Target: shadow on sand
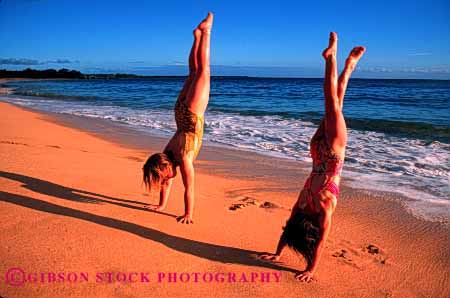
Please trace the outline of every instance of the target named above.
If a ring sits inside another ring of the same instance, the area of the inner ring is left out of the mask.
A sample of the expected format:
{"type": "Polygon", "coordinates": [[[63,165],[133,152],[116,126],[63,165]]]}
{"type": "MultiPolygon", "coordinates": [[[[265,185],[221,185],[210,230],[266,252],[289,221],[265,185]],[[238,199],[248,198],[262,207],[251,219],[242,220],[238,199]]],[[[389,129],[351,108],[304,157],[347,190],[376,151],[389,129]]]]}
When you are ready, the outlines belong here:
{"type": "MultiPolygon", "coordinates": [[[[59,215],[68,216],[130,233],[146,239],[158,242],[172,249],[180,252],[189,254],[212,261],[228,264],[235,264],[267,268],[280,271],[297,272],[296,270],[272,263],[262,261],[255,257],[259,252],[218,245],[192,240],[170,235],[153,229],[117,219],[101,216],[62,206],[25,196],[0,191],[0,201],[6,202],[32,209],[40,211],[59,215]]],[[[38,179],[17,174],[0,171],[0,176],[25,183],[24,187],[37,192],[56,197],[70,200],[81,201],[85,200],[85,197],[74,193],[79,191],[38,179]]],[[[80,191],[83,193],[93,194],[88,192],[80,191]]],[[[102,195],[94,194],[96,197],[102,195]]],[[[111,198],[115,200],[120,199],[111,198]]]]}
{"type": "Polygon", "coordinates": [[[141,206],[144,206],[148,204],[142,202],[122,199],[120,199],[91,192],[67,187],[36,178],[8,172],[0,171],[0,176],[5,178],[23,183],[22,187],[26,188],[32,191],[51,196],[67,200],[78,202],[97,204],[105,203],[133,209],[156,213],[175,218],[178,216],[171,214],[165,212],[155,211],[141,206]],[[131,205],[128,203],[139,205],[139,206],[131,205]]]}

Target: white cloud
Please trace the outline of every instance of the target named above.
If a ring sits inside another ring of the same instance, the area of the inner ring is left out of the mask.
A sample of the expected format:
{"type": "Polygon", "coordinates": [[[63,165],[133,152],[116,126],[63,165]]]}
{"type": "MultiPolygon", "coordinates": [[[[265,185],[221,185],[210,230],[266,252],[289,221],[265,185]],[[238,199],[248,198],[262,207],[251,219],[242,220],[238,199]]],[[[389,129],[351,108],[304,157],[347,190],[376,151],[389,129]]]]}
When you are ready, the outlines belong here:
{"type": "Polygon", "coordinates": [[[363,72],[386,73],[391,73],[395,72],[404,73],[443,73],[447,74],[450,73],[450,67],[445,66],[443,67],[358,67],[358,71],[359,70],[363,72]]]}
{"type": "Polygon", "coordinates": [[[418,53],[411,53],[407,55],[409,56],[429,56],[433,54],[429,52],[420,52],[418,53]]]}

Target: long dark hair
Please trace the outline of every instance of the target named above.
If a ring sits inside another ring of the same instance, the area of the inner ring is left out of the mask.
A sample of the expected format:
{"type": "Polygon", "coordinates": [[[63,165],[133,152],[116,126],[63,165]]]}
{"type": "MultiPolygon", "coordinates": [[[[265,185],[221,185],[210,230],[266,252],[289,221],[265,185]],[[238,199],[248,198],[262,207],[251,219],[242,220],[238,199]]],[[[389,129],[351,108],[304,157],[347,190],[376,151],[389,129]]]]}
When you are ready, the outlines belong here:
{"type": "Polygon", "coordinates": [[[285,227],[283,228],[283,232],[281,237],[284,242],[292,249],[298,253],[302,254],[305,258],[309,265],[311,265],[314,255],[316,246],[317,246],[320,236],[320,229],[319,224],[317,218],[306,214],[302,211],[299,211],[291,217],[287,222],[285,227]]]}

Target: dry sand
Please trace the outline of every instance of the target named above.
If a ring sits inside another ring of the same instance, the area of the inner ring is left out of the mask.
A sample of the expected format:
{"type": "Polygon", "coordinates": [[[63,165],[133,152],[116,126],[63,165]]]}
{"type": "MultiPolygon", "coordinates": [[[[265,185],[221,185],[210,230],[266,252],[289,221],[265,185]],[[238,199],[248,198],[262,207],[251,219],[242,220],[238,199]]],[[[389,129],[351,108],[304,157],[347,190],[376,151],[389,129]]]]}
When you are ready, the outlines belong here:
{"type": "Polygon", "coordinates": [[[450,239],[448,226],[417,219],[404,210],[393,196],[386,194],[375,197],[344,186],[333,221],[332,231],[317,273],[317,280],[307,285],[294,280],[294,271],[304,269],[305,262],[290,251],[278,265],[260,261],[254,257],[258,252],[274,250],[282,227],[306,176],[297,163],[236,151],[204,146],[197,163],[196,186],[195,224],[189,226],[176,223],[175,216],[183,213],[183,188],[180,177],[176,178],[167,209],[160,213],[145,210],[145,204],[157,202],[157,198],[146,194],[142,186],[141,168],[148,154],[162,149],[162,139],[145,137],[145,150],[138,144],[131,144],[113,137],[131,135],[126,130],[100,122],[59,117],[35,112],[0,102],[0,216],[2,223],[0,254],[0,297],[301,297],[450,297],[450,239]],[[108,271],[115,278],[129,277],[133,282],[108,282],[108,271]],[[23,271],[28,282],[15,286],[10,283],[21,283],[23,271]],[[177,275],[177,282],[169,281],[169,273],[177,275]],[[12,267],[12,274],[8,283],[7,273],[12,267]],[[271,278],[268,282],[261,282],[262,276],[271,278]],[[219,280],[207,282],[211,276],[219,280]],[[79,128],[68,127],[69,122],[79,128]]]}

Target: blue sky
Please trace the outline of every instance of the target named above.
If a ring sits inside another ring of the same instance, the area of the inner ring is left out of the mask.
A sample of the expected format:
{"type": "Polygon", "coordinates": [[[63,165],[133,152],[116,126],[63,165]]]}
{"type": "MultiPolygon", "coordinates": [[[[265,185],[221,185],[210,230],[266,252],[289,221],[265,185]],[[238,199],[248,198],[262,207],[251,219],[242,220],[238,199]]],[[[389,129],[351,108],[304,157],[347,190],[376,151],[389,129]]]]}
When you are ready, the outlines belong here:
{"type": "Polygon", "coordinates": [[[366,45],[367,51],[355,76],[379,78],[401,77],[408,78],[433,78],[450,79],[450,5],[448,0],[370,1],[240,1],[122,1],[84,0],[72,1],[50,0],[0,0],[0,68],[14,69],[33,68],[69,68],[87,72],[123,72],[154,75],[184,75],[187,71],[187,58],[192,42],[192,30],[210,9],[216,14],[212,40],[212,75],[237,75],[303,77],[320,77],[324,74],[321,52],[326,45],[329,31],[337,31],[339,36],[339,61],[342,66],[348,52],[356,45],[366,45]]]}

